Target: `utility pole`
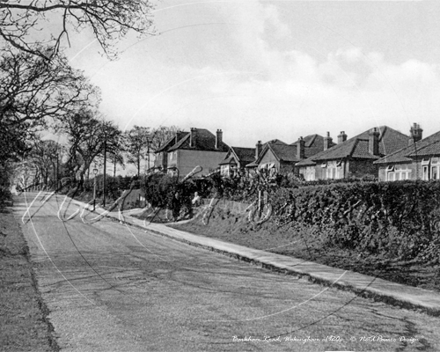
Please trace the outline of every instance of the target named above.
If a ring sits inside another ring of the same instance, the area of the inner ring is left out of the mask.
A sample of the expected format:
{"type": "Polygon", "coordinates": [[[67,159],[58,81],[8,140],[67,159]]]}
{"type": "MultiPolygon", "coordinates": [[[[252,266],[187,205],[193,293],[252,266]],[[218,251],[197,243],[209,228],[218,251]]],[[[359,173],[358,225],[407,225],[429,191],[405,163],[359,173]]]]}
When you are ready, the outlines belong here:
{"type": "Polygon", "coordinates": [[[104,165],[103,184],[103,207],[105,207],[106,193],[106,159],[107,139],[107,135],[105,131],[104,136],[104,165]]]}

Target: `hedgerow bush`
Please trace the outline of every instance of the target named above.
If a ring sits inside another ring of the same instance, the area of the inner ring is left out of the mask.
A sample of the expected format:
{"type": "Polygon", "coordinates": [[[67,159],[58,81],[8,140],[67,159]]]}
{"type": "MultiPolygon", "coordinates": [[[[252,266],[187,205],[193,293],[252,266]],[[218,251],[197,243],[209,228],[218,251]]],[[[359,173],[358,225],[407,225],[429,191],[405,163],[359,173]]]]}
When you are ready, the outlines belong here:
{"type": "Polygon", "coordinates": [[[371,182],[343,183],[321,186],[314,186],[295,189],[280,189],[271,195],[271,201],[275,210],[275,220],[279,225],[294,224],[300,224],[308,228],[313,228],[320,233],[325,233],[327,244],[373,254],[384,254],[407,260],[417,258],[437,261],[439,257],[440,239],[440,182],[401,181],[389,183],[371,182]]]}
{"type": "Polygon", "coordinates": [[[271,222],[278,226],[294,226],[324,241],[324,245],[333,246],[343,249],[353,250],[366,255],[376,255],[402,260],[418,260],[438,262],[440,255],[440,182],[410,181],[389,182],[363,181],[339,182],[309,185],[295,183],[293,187],[281,187],[287,183],[283,178],[278,177],[270,181],[260,175],[252,177],[222,178],[217,173],[210,177],[180,182],[175,178],[161,174],[156,174],[146,177],[143,187],[148,202],[155,207],[162,207],[175,210],[186,204],[191,207],[190,202],[195,192],[206,198],[212,197],[248,203],[258,199],[259,194],[266,193],[273,208],[271,222]],[[174,197],[179,192],[179,201],[174,197]]]}

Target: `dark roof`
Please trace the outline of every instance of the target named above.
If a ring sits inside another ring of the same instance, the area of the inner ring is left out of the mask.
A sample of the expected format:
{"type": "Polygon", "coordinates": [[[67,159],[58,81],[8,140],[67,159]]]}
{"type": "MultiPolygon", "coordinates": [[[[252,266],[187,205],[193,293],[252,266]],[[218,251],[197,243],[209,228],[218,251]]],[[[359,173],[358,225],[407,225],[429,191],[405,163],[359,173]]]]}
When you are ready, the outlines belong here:
{"type": "Polygon", "coordinates": [[[226,158],[221,162],[220,161],[219,165],[236,164],[236,160],[235,160],[234,156],[233,156],[230,154],[228,154],[226,158]]]}
{"type": "MultiPolygon", "coordinates": [[[[296,163],[300,161],[297,156],[298,141],[288,145],[280,141],[274,140],[278,142],[272,143],[267,143],[266,147],[262,151],[260,157],[256,162],[258,164],[265,153],[270,149],[276,158],[281,161],[293,163],[296,163]]],[[[309,135],[303,138],[304,142],[304,154],[306,158],[314,155],[319,152],[323,150],[324,146],[324,137],[317,134],[312,134],[314,135],[309,135]]],[[[333,146],[334,145],[333,141],[330,145],[333,146]]]]}
{"type": "Polygon", "coordinates": [[[268,144],[268,148],[264,148],[266,149],[261,153],[262,155],[266,153],[268,149],[270,149],[278,160],[286,162],[296,162],[298,161],[297,154],[297,146],[295,145],[288,145],[276,143],[277,144],[268,144]]]}
{"type": "Polygon", "coordinates": [[[378,127],[379,135],[379,155],[374,155],[369,152],[369,134],[371,130],[368,130],[360,134],[315,155],[299,162],[296,166],[302,166],[315,165],[316,162],[321,162],[329,160],[338,160],[346,158],[365,159],[375,160],[384,155],[387,155],[407,145],[410,139],[410,137],[387,126],[378,127]]]}
{"type": "Polygon", "coordinates": [[[411,162],[413,157],[421,156],[425,156],[436,155],[440,154],[440,131],[428,137],[417,142],[407,146],[392,153],[376,161],[375,164],[383,164],[405,162],[411,162]]]}
{"type": "Polygon", "coordinates": [[[168,151],[172,146],[176,144],[176,141],[180,141],[186,135],[190,133],[188,132],[186,132],[178,131],[174,136],[167,140],[163,146],[154,152],[157,153],[165,151],[168,151]],[[176,138],[177,135],[177,140],[176,138]]]}
{"type": "Polygon", "coordinates": [[[231,147],[232,150],[235,154],[240,162],[246,164],[251,162],[254,161],[255,157],[255,148],[249,148],[235,147],[231,147]]]}
{"type": "Polygon", "coordinates": [[[230,149],[225,158],[220,164],[221,165],[229,164],[233,163],[237,164],[237,160],[241,165],[246,165],[254,161],[255,159],[255,148],[232,147],[230,147],[230,149]]]}
{"type": "MultiPolygon", "coordinates": [[[[308,158],[315,155],[320,152],[324,150],[324,137],[318,134],[312,134],[314,135],[309,135],[303,138],[303,139],[305,143],[305,151],[304,149],[305,158],[308,158]]],[[[331,142],[329,146],[330,148],[336,145],[334,142],[331,142]]],[[[292,145],[297,146],[298,142],[298,141],[295,142],[290,145],[292,145]]]]}
{"type": "Polygon", "coordinates": [[[214,151],[227,152],[230,148],[223,142],[221,142],[220,147],[216,150],[215,145],[216,136],[206,129],[195,128],[196,137],[195,140],[195,145],[192,147],[190,147],[190,132],[182,132],[185,134],[182,138],[178,139],[177,143],[171,146],[167,151],[172,151],[180,149],[194,150],[209,151],[214,151]]]}

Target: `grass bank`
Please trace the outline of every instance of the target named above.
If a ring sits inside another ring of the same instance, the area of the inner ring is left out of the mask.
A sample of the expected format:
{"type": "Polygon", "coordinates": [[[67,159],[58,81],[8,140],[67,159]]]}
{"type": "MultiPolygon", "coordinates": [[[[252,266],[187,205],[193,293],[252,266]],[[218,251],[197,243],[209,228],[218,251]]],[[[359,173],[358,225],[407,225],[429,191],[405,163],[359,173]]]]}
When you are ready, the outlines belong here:
{"type": "Polygon", "coordinates": [[[201,217],[196,218],[192,221],[180,224],[172,225],[172,227],[195,234],[218,239],[253,248],[312,261],[330,266],[353,271],[395,282],[440,292],[440,265],[418,260],[405,261],[386,257],[382,254],[376,255],[345,248],[329,245],[328,234],[320,232],[313,228],[302,228],[292,223],[280,227],[275,222],[269,221],[258,226],[249,222],[245,214],[231,211],[229,209],[215,208],[210,217],[208,224],[204,224],[201,217]]]}

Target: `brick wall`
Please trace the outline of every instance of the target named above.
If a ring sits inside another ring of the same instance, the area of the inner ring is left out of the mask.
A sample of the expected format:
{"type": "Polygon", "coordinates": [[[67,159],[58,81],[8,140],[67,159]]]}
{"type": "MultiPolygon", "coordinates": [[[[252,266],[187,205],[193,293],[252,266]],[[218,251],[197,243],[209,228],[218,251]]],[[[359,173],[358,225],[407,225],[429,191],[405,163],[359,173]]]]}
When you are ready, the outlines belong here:
{"type": "Polygon", "coordinates": [[[219,163],[226,157],[227,152],[204,151],[190,150],[177,150],[177,166],[179,170],[180,176],[185,176],[190,172],[199,164],[203,169],[201,175],[205,175],[210,173],[210,169],[216,169],[219,167],[219,163]]]}

